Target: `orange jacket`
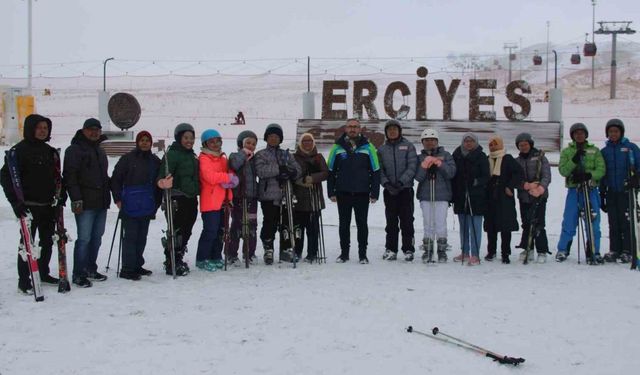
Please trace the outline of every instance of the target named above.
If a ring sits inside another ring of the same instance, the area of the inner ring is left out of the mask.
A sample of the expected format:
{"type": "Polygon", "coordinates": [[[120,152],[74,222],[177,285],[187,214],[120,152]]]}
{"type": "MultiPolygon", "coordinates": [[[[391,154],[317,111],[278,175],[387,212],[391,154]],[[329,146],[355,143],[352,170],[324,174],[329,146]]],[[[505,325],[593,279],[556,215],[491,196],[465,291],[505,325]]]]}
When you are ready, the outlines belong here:
{"type": "Polygon", "coordinates": [[[224,189],[221,185],[230,181],[226,155],[216,156],[204,149],[198,157],[199,161],[200,197],[200,212],[216,211],[221,209],[225,198],[232,200],[232,189],[224,189]]]}

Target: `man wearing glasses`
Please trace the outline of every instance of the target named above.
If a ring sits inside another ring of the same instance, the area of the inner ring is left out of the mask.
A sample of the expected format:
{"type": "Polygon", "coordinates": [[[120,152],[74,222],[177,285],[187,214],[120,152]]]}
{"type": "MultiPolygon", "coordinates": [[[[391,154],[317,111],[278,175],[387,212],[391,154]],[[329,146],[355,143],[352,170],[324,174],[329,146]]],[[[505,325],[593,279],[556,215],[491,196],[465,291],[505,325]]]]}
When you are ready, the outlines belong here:
{"type": "Polygon", "coordinates": [[[359,262],[364,265],[369,263],[367,256],[368,228],[367,221],[369,204],[376,202],[379,196],[380,174],[380,168],[376,149],[361,133],[360,121],[356,119],[347,120],[345,133],[337,139],[329,154],[328,165],[330,173],[328,180],[328,195],[331,201],[337,203],[339,214],[339,231],[341,254],[337,259],[337,263],[343,263],[349,260],[351,215],[353,210],[355,214],[357,229],[359,262]]]}

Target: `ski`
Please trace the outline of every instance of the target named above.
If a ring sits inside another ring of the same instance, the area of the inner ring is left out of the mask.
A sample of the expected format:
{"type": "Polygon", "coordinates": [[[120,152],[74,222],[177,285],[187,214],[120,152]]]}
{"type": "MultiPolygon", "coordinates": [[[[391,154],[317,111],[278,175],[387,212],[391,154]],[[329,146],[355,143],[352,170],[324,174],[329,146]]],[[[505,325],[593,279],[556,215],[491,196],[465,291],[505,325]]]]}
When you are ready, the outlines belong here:
{"type": "MultiPolygon", "coordinates": [[[[639,221],[640,212],[638,208],[637,195],[637,189],[633,188],[629,188],[629,209],[628,213],[629,217],[631,240],[630,242],[633,247],[631,251],[632,258],[631,263],[631,270],[638,269],[638,262],[640,258],[640,219],[639,221]]],[[[636,172],[630,171],[630,177],[636,172]]]]}
{"type": "MultiPolygon", "coordinates": [[[[34,250],[30,224],[32,220],[31,214],[27,212],[27,215],[19,218],[20,225],[20,229],[22,236],[22,242],[19,253],[28,265],[33,287],[35,301],[39,302],[44,300],[44,296],[42,290],[38,264],[37,261],[38,254],[34,250]]],[[[11,149],[5,152],[13,188],[17,199],[20,203],[24,204],[24,196],[19,171],[16,149],[11,149]]]]}
{"type": "MultiPolygon", "coordinates": [[[[165,235],[161,240],[163,247],[169,251],[170,257],[170,265],[173,279],[177,278],[176,270],[175,243],[173,216],[174,211],[171,193],[171,189],[164,189],[163,195],[167,224],[167,230],[165,231],[165,235]]],[[[166,176],[170,175],[169,168],[168,153],[165,149],[164,159],[166,176]]]]}
{"type": "MultiPolygon", "coordinates": [[[[534,249],[534,241],[537,236],[539,232],[537,225],[537,211],[540,204],[541,197],[536,197],[530,209],[529,215],[530,223],[529,221],[530,226],[525,249],[525,256],[523,262],[524,266],[528,264],[530,252],[534,249]]],[[[544,151],[540,151],[536,165],[536,174],[534,180],[535,182],[539,182],[541,175],[542,163],[542,159],[544,155],[544,151]]]]}
{"type": "Polygon", "coordinates": [[[249,241],[251,236],[249,224],[248,203],[246,197],[242,197],[242,225],[241,236],[243,243],[242,247],[243,255],[245,262],[245,268],[249,268],[250,261],[249,246],[249,241]]]}
{"type": "Polygon", "coordinates": [[[63,197],[63,189],[61,163],[59,150],[54,151],[55,181],[55,196],[53,204],[55,211],[56,223],[55,228],[54,241],[57,245],[58,251],[58,264],[59,274],[58,293],[65,293],[71,290],[67,272],[66,249],[66,244],[70,241],[64,222],[64,206],[60,204],[63,197]]]}
{"type": "Polygon", "coordinates": [[[230,236],[230,221],[231,213],[233,206],[232,202],[229,198],[229,193],[230,189],[225,189],[225,198],[223,204],[223,236],[222,236],[224,259],[224,270],[227,271],[228,259],[228,248],[230,244],[231,237],[230,236]]]}
{"type": "MultiPolygon", "coordinates": [[[[282,234],[286,236],[290,241],[292,256],[293,268],[296,269],[297,255],[295,251],[296,243],[296,232],[295,234],[293,215],[293,206],[296,202],[296,199],[293,193],[291,180],[287,179],[283,184],[282,188],[283,192],[283,199],[282,204],[286,205],[286,213],[288,221],[287,227],[282,226],[282,234]]],[[[285,156],[283,161],[285,166],[291,156],[288,149],[285,152],[285,156]]]]}

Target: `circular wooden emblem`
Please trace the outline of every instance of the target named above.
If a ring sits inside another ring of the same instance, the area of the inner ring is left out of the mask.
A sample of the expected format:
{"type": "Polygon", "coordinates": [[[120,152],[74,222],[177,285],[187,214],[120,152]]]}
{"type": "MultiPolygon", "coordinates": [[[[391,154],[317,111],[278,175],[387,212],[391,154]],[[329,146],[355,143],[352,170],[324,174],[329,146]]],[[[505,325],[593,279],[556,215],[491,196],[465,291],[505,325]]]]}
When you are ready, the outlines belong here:
{"type": "Polygon", "coordinates": [[[121,92],[112,95],[108,103],[108,113],[114,125],[123,130],[131,129],[139,120],[141,115],[141,108],[139,103],[133,95],[121,92]]]}

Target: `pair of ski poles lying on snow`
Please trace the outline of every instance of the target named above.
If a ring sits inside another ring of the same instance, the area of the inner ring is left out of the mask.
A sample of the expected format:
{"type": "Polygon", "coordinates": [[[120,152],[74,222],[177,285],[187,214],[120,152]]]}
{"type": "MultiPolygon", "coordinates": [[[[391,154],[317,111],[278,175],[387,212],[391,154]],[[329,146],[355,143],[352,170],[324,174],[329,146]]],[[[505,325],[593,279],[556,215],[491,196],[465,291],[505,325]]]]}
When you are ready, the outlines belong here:
{"type": "Polygon", "coordinates": [[[442,332],[436,327],[432,328],[431,334],[416,330],[411,326],[407,327],[407,333],[416,333],[429,338],[454,345],[483,355],[492,359],[502,364],[510,364],[516,366],[526,361],[524,358],[517,358],[500,355],[488,350],[442,332]]]}

